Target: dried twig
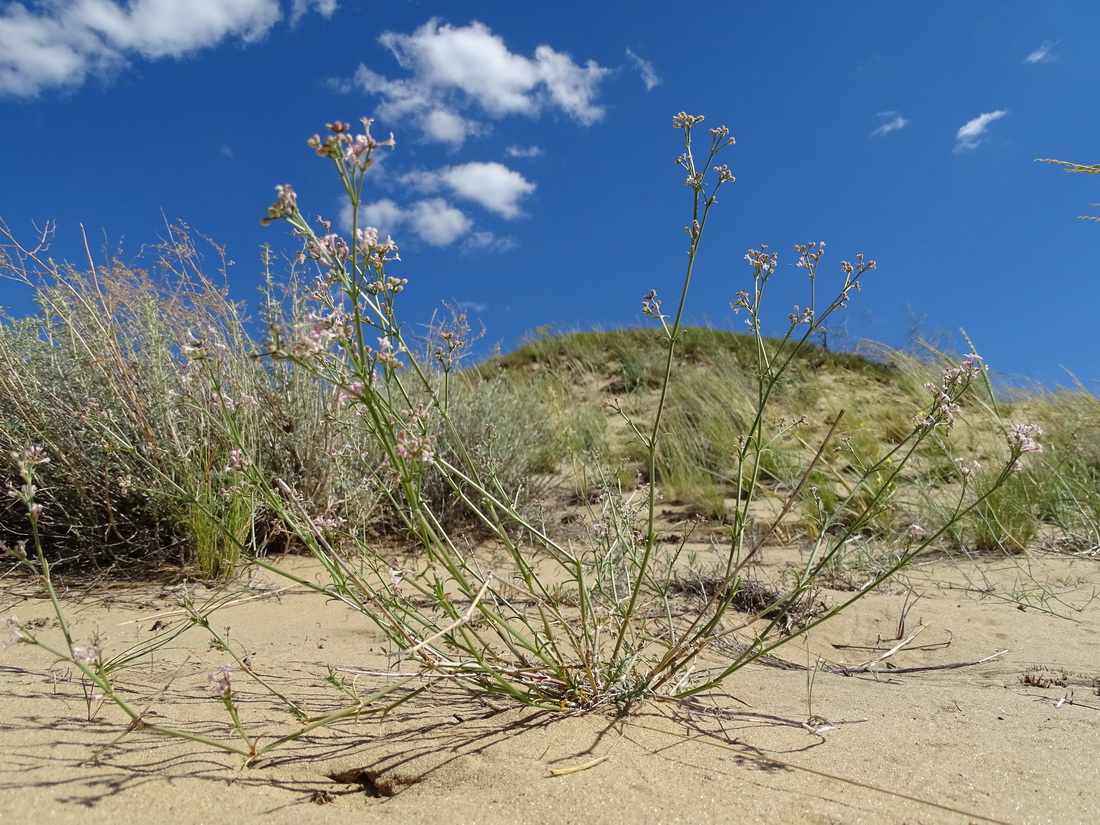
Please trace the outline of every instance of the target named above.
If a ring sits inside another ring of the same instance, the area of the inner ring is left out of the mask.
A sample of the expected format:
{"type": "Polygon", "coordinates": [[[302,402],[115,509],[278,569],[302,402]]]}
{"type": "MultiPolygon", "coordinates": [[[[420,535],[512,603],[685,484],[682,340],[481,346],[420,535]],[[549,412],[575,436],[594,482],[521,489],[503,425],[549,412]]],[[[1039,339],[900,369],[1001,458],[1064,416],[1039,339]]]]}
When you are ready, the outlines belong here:
{"type": "Polygon", "coordinates": [[[825,672],[849,675],[860,673],[879,674],[900,674],[939,670],[955,669],[982,664],[1008,653],[1007,649],[979,660],[966,662],[958,662],[945,664],[907,667],[874,668],[869,666],[850,667],[838,666],[823,668],[825,672]]]}

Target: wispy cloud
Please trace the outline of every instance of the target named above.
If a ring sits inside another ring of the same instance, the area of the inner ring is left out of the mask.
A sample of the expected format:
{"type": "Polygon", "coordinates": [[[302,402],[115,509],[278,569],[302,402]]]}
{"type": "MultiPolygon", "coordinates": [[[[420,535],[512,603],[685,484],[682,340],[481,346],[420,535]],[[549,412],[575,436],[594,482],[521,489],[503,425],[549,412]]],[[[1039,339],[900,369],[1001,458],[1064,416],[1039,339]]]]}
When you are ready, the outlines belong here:
{"type": "Polygon", "coordinates": [[[489,231],[475,231],[468,234],[463,240],[460,247],[460,253],[464,255],[475,254],[503,254],[516,248],[519,244],[516,238],[512,236],[501,236],[489,231]]]}
{"type": "Polygon", "coordinates": [[[1028,55],[1023,62],[1027,64],[1046,63],[1054,62],[1058,58],[1053,52],[1054,47],[1058,44],[1056,42],[1044,41],[1041,45],[1030,53],[1028,55]]]}
{"type": "Polygon", "coordinates": [[[903,128],[910,122],[905,118],[901,116],[895,111],[878,112],[877,117],[886,120],[872,132],[870,136],[883,136],[903,128]]]}
{"type": "MultiPolygon", "coordinates": [[[[359,218],[362,226],[370,226],[376,228],[381,236],[394,236],[404,220],[405,210],[390,199],[382,199],[371,203],[362,205],[359,212],[359,218]]],[[[351,204],[345,203],[341,217],[341,224],[346,229],[350,228],[352,215],[351,204]]]]}
{"type": "MultiPolygon", "coordinates": [[[[53,0],[34,4],[6,3],[0,13],[0,94],[31,98],[48,88],[80,86],[90,75],[103,75],[124,68],[134,56],[150,60],[181,56],[216,44],[229,37],[238,37],[245,42],[257,41],[283,17],[278,0],[131,0],[125,3],[108,0],[53,0]]],[[[336,9],[336,0],[294,0],[291,10],[292,21],[313,10],[328,17],[336,9]]]]}
{"type": "Polygon", "coordinates": [[[510,145],[505,150],[505,156],[515,158],[530,158],[539,157],[544,154],[543,150],[538,145],[534,145],[527,147],[523,147],[516,145],[510,145]]]}
{"type": "Polygon", "coordinates": [[[377,114],[390,122],[412,121],[428,141],[443,143],[457,149],[467,139],[485,132],[484,118],[499,119],[512,115],[536,117],[545,109],[559,109],[584,126],[601,120],[605,110],[596,103],[599,83],[609,71],[590,60],[583,66],[547,45],[539,45],[531,58],[511,52],[500,37],[479,21],[460,28],[433,19],[411,34],[384,32],[380,39],[410,76],[392,80],[361,64],[353,79],[354,85],[380,98],[377,114]],[[466,111],[476,109],[471,117],[466,111]]]}
{"type": "Polygon", "coordinates": [[[657,86],[661,84],[662,80],[651,62],[640,57],[628,48],[625,54],[639,72],[648,92],[657,86]]]}
{"type": "Polygon", "coordinates": [[[290,23],[293,25],[297,24],[301,18],[313,10],[322,16],[326,18],[330,17],[338,8],[338,0],[292,0],[290,16],[290,23]]]}
{"type": "Polygon", "coordinates": [[[975,149],[981,143],[989,124],[1007,115],[1009,110],[997,110],[993,112],[984,113],[968,122],[959,128],[956,137],[956,145],[954,150],[956,152],[975,149]]]}

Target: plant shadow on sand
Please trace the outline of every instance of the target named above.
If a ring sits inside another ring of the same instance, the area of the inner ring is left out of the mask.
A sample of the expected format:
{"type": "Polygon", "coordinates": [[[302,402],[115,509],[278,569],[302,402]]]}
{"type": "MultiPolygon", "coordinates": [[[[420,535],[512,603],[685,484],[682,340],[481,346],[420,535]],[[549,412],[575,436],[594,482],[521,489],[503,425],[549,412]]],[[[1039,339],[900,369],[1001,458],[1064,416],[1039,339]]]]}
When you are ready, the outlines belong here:
{"type": "MultiPolygon", "coordinates": [[[[649,702],[624,715],[596,710],[582,715],[509,707],[498,711],[444,679],[384,716],[351,720],[307,734],[245,768],[236,755],[207,752],[190,743],[126,730],[126,720],[111,708],[89,721],[82,691],[70,671],[43,673],[31,647],[11,647],[3,656],[0,740],[0,810],[5,821],[18,822],[45,814],[91,822],[141,816],[154,805],[166,821],[198,821],[217,816],[260,816],[272,821],[328,821],[334,811],[348,811],[362,821],[591,821],[709,821],[734,808],[749,821],[849,822],[1082,821],[1100,804],[1100,767],[1086,759],[1069,774],[1065,755],[1100,749],[1100,700],[1090,676],[1100,623],[1089,613],[1072,622],[951,588],[960,572],[941,563],[917,570],[922,597],[907,613],[910,628],[928,628],[918,639],[883,661],[875,674],[842,675],[829,669],[860,664],[893,648],[905,593],[876,593],[785,650],[785,660],[742,668],[722,695],[691,703],[649,702]],[[1005,656],[966,668],[894,673],[888,671],[977,661],[1007,648],[1005,656]]],[[[321,702],[326,660],[351,670],[386,670],[390,660],[376,652],[382,640],[352,612],[307,593],[244,602],[222,614],[261,672],[281,672],[288,696],[303,703],[321,702]]],[[[212,736],[227,731],[205,684],[212,652],[180,644],[147,667],[131,669],[121,687],[152,714],[172,713],[171,723],[212,736]]],[[[84,598],[74,611],[76,626],[116,635],[137,633],[135,621],[170,603],[159,586],[124,601],[84,598]]],[[[242,719],[262,736],[281,736],[296,723],[259,692],[243,691],[239,700],[242,719]]],[[[1051,572],[1096,575],[1091,561],[1055,559],[1051,572]]],[[[46,608],[19,591],[17,608],[27,622],[46,608]]],[[[344,674],[370,692],[373,678],[344,674]]],[[[782,565],[782,548],[769,550],[769,565],[782,565]]]]}

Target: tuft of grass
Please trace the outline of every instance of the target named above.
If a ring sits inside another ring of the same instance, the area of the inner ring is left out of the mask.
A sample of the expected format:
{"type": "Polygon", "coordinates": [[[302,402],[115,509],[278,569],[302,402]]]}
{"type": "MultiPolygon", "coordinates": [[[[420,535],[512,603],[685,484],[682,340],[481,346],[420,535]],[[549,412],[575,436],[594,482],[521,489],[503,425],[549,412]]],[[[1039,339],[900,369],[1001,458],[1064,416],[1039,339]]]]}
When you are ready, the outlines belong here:
{"type": "MultiPolygon", "coordinates": [[[[39,312],[31,318],[0,318],[0,473],[12,484],[17,477],[18,456],[27,444],[43,447],[51,459],[37,471],[45,514],[39,526],[46,556],[57,570],[132,575],[165,565],[186,568],[205,578],[232,577],[242,556],[302,545],[266,498],[244,485],[244,470],[290,484],[317,522],[352,534],[405,531],[376,472],[385,455],[364,434],[354,413],[339,401],[337,388],[285,362],[262,361],[245,310],[227,298],[225,264],[216,245],[210,247],[221,273],[216,280],[204,274],[205,258],[187,226],[170,227],[167,241],[156,249],[151,271],[118,260],[82,269],[56,265],[0,229],[0,274],[33,287],[39,312]]],[[[451,436],[474,447],[510,487],[538,494],[565,450],[542,412],[543,404],[504,377],[486,378],[471,370],[455,378],[455,432],[438,435],[443,454],[451,454],[451,436]]],[[[306,335],[317,325],[317,309],[294,268],[282,283],[271,275],[272,256],[265,251],[262,262],[268,274],[260,315],[264,325],[306,335]]],[[[429,475],[426,494],[436,499],[447,527],[479,523],[436,475],[429,475]]],[[[0,541],[13,545],[31,539],[22,508],[11,498],[0,499],[0,541]]],[[[443,372],[432,379],[442,389],[443,372]]]]}

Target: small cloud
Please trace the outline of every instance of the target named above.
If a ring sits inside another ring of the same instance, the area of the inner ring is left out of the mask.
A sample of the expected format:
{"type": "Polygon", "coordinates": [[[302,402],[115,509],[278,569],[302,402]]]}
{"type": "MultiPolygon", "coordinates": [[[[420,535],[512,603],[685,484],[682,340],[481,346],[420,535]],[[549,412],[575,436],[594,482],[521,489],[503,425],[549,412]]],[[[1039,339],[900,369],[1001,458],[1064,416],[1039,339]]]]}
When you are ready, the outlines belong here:
{"type": "Polygon", "coordinates": [[[640,57],[629,48],[625,51],[627,57],[639,72],[645,85],[647,91],[650,91],[657,86],[661,84],[662,80],[651,62],[640,57]]]}
{"type": "Polygon", "coordinates": [[[537,186],[518,173],[497,162],[471,162],[466,164],[444,167],[434,171],[420,170],[409,172],[401,176],[400,182],[422,192],[430,193],[445,188],[458,197],[476,202],[483,207],[511,221],[522,217],[523,213],[519,207],[519,201],[532,193],[537,186]]]}
{"type": "Polygon", "coordinates": [[[474,201],[507,219],[516,219],[523,216],[517,201],[530,195],[537,185],[527,180],[520,174],[496,162],[472,162],[459,166],[448,167],[441,172],[443,180],[457,196],[474,201]]]}
{"type": "Polygon", "coordinates": [[[958,129],[956,140],[955,152],[974,149],[980,144],[989,124],[994,121],[1004,117],[1008,114],[1008,110],[997,110],[989,113],[984,113],[968,122],[958,129]]]}
{"type": "Polygon", "coordinates": [[[1041,45],[1030,53],[1023,62],[1027,64],[1049,63],[1057,60],[1057,56],[1053,54],[1053,50],[1057,42],[1044,41],[1041,45]]]}
{"type": "Polygon", "coordinates": [[[231,147],[225,144],[220,147],[220,153],[225,157],[229,159],[235,159],[235,154],[231,147]]]}
{"type": "Polygon", "coordinates": [[[414,233],[422,240],[430,245],[440,247],[447,246],[453,243],[460,237],[469,232],[473,225],[471,220],[460,210],[452,206],[444,198],[434,198],[414,203],[406,213],[407,220],[414,233]]]}
{"type": "Polygon", "coordinates": [[[426,137],[431,141],[448,144],[455,149],[459,148],[468,137],[479,135],[484,131],[476,122],[463,117],[453,110],[439,108],[425,114],[420,123],[422,129],[426,137]]]}
{"type": "Polygon", "coordinates": [[[488,305],[484,303],[473,301],[458,301],[456,306],[460,309],[478,315],[484,314],[488,310],[488,305]]]}
{"type": "Polygon", "coordinates": [[[881,119],[888,119],[872,132],[870,136],[883,136],[903,128],[910,122],[895,111],[879,112],[877,116],[881,119]]]}
{"type": "Polygon", "coordinates": [[[530,158],[539,157],[544,154],[543,150],[538,145],[534,145],[527,147],[522,147],[515,145],[510,145],[505,150],[505,155],[509,157],[518,158],[530,158]]]}
{"type": "MultiPolygon", "coordinates": [[[[384,199],[372,203],[361,205],[359,212],[360,225],[374,227],[382,237],[395,235],[406,217],[404,211],[400,206],[390,199],[384,199]]],[[[341,215],[341,225],[346,229],[350,228],[352,215],[350,202],[345,202],[341,215]]]]}
{"type": "Polygon", "coordinates": [[[325,18],[329,18],[338,9],[338,4],[337,0],[292,0],[291,6],[290,19],[291,25],[296,25],[300,20],[304,16],[312,9],[325,18]]]}
{"type": "Polygon", "coordinates": [[[491,232],[485,231],[476,231],[469,234],[462,243],[461,252],[465,254],[502,254],[517,248],[520,243],[512,236],[498,236],[491,232]]]}
{"type": "MultiPolygon", "coordinates": [[[[388,198],[359,207],[360,225],[375,227],[381,236],[395,236],[402,227],[406,227],[422,241],[432,246],[442,247],[450,245],[461,237],[470,233],[473,223],[465,214],[442,198],[437,197],[416,202],[405,209],[388,198]]],[[[351,227],[351,208],[349,203],[344,203],[341,214],[342,226],[351,227]]]]}

